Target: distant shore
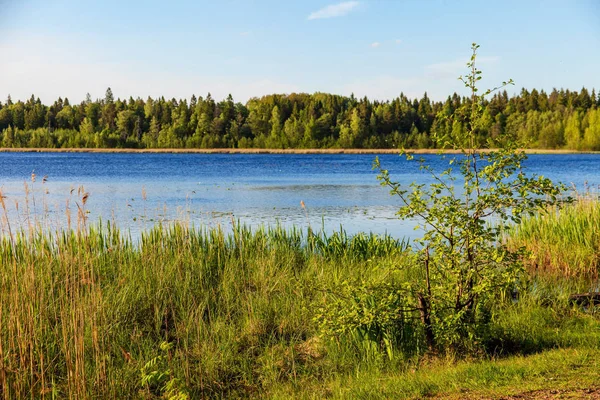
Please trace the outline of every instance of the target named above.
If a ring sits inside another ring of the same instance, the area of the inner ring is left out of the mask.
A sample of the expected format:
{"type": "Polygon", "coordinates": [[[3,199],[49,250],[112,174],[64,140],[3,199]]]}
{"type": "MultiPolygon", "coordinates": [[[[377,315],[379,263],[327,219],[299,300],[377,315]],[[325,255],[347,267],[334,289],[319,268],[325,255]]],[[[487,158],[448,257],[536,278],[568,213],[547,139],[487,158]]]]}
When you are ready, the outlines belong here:
{"type": "MultiPolygon", "coordinates": [[[[122,148],[0,148],[0,152],[27,152],[80,153],[174,153],[191,154],[195,153],[200,154],[396,154],[400,152],[400,149],[266,149],[244,148],[225,148],[203,149],[144,149],[122,148]]],[[[540,149],[524,149],[527,154],[600,154],[600,152],[588,151],[562,150],[540,149]]],[[[440,153],[451,154],[456,154],[461,152],[456,150],[422,149],[406,149],[406,151],[415,154],[436,154],[440,153]]],[[[483,149],[480,151],[491,151],[488,149],[483,149]]]]}

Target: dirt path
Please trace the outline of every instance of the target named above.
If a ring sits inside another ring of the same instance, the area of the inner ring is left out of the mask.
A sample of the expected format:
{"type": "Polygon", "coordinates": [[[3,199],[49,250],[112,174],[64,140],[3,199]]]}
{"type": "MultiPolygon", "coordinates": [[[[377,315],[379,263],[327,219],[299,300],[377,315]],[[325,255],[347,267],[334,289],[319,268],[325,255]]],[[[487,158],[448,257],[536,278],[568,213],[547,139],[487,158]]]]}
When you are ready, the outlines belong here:
{"type": "Polygon", "coordinates": [[[509,400],[524,399],[543,400],[566,399],[600,399],[600,388],[590,388],[588,389],[558,389],[554,390],[550,389],[530,391],[519,394],[508,396],[499,397],[498,400],[509,400]]]}

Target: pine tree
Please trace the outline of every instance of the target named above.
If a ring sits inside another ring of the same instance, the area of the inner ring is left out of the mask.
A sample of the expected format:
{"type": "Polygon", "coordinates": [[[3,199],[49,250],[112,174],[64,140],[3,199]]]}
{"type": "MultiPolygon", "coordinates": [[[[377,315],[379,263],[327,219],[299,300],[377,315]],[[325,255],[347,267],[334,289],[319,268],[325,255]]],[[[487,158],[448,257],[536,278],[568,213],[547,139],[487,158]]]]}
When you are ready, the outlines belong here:
{"type": "Polygon", "coordinates": [[[104,100],[105,104],[110,104],[114,103],[114,98],[113,93],[110,87],[108,87],[105,93],[105,98],[104,100]]]}

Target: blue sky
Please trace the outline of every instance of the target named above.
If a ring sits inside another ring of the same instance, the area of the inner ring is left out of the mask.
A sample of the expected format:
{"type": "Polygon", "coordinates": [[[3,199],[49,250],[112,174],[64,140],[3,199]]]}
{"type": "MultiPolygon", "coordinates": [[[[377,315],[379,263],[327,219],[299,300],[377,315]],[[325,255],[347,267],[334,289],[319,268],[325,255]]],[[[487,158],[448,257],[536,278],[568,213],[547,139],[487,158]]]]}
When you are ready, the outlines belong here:
{"type": "Polygon", "coordinates": [[[61,96],[80,102],[88,91],[94,98],[103,97],[106,87],[111,86],[116,97],[160,96],[184,98],[209,92],[219,100],[231,93],[237,101],[271,93],[322,92],[390,99],[403,92],[410,97],[420,97],[426,90],[433,99],[443,99],[454,91],[465,93],[457,77],[464,72],[472,41],[480,44],[480,66],[484,73],[483,86],[491,86],[509,78],[516,81],[515,92],[522,87],[550,90],[554,87],[579,90],[582,86],[600,88],[600,0],[506,0],[502,1],[440,0],[277,1],[105,0],[0,0],[0,98],[26,99],[33,93],[47,103],[61,96]]]}

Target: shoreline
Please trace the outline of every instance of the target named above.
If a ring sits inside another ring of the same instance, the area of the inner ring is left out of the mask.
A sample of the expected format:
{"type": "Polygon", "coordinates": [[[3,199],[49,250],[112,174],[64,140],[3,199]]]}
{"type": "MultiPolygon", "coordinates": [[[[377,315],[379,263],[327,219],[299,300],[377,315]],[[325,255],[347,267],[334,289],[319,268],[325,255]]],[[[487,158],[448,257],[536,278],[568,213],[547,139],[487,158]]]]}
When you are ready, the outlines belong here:
{"type": "MultiPolygon", "coordinates": [[[[10,153],[14,152],[27,153],[106,153],[175,154],[398,154],[402,149],[265,149],[243,148],[184,149],[146,149],[112,148],[0,148],[0,153],[10,153]]],[[[525,154],[600,154],[600,151],[552,150],[554,149],[524,149],[525,154]]],[[[420,149],[406,149],[407,153],[418,154],[459,154],[460,150],[420,149]]],[[[480,149],[484,152],[493,150],[491,149],[480,149]]]]}

